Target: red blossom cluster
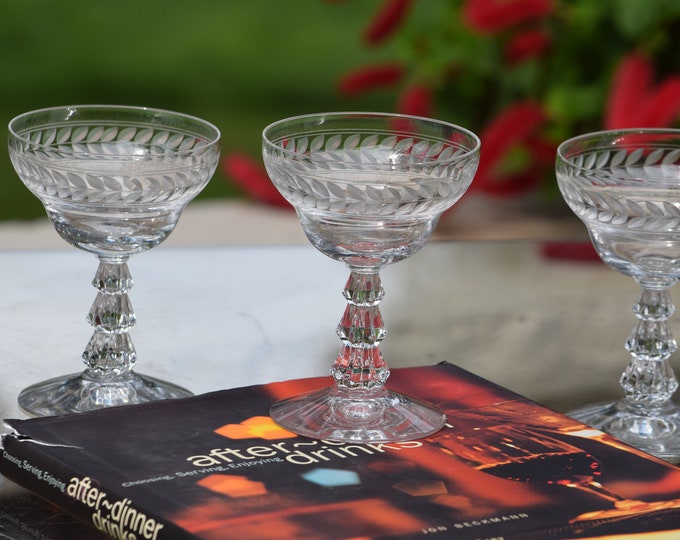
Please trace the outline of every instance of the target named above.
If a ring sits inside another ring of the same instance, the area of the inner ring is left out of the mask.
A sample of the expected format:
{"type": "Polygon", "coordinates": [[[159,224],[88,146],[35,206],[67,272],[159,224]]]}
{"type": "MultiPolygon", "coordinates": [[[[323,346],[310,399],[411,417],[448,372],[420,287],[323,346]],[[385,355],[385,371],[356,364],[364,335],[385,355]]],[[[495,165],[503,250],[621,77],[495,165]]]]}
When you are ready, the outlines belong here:
{"type": "MultiPolygon", "coordinates": [[[[626,47],[620,44],[625,37],[618,36],[618,48],[612,47],[611,62],[586,71],[592,52],[589,45],[577,50],[579,43],[571,39],[580,13],[611,13],[612,9],[594,9],[609,0],[579,0],[580,12],[572,0],[447,0],[438,4],[447,6],[449,16],[423,23],[430,8],[429,0],[383,0],[371,15],[361,35],[362,43],[370,49],[401,38],[412,50],[403,58],[360,66],[338,78],[337,93],[349,100],[357,100],[366,93],[396,89],[395,112],[424,117],[439,117],[462,125],[478,133],[482,141],[481,162],[471,189],[495,196],[513,196],[554,183],[553,169],[556,146],[561,140],[587,130],[671,126],[677,122],[680,111],[680,74],[671,71],[650,53],[650,48],[665,41],[639,38],[626,47]],[[460,51],[485,51],[496,50],[497,68],[480,76],[476,57],[464,57],[460,51]],[[596,85],[603,102],[592,106],[588,113],[583,113],[579,96],[588,96],[596,85]],[[533,68],[537,82],[533,87],[520,84],[533,68]],[[475,86],[478,93],[461,97],[458,88],[475,86]],[[573,88],[575,73],[582,79],[573,88]],[[442,47],[450,47],[453,52],[449,57],[442,47]],[[556,68],[555,57],[566,65],[556,68]],[[421,17],[410,17],[419,8],[421,17]]],[[[260,163],[241,154],[224,157],[222,170],[255,199],[268,204],[290,207],[273,187],[260,163]]],[[[662,27],[656,32],[670,42],[671,60],[675,37],[662,27]]],[[[592,47],[602,49],[601,38],[613,42],[612,36],[601,36],[598,30],[592,47]]]]}
{"type": "Polygon", "coordinates": [[[412,4],[413,0],[387,0],[371,20],[364,33],[364,42],[369,45],[374,46],[383,42],[396,32],[405,19],[412,4]]]}
{"type": "Polygon", "coordinates": [[[401,82],[405,75],[406,71],[405,67],[396,62],[382,64],[363,66],[345,75],[338,83],[338,89],[341,94],[347,97],[363,94],[363,93],[384,87],[391,87],[401,82]]]}
{"type": "Polygon", "coordinates": [[[482,191],[493,195],[508,196],[524,192],[535,187],[540,183],[546,172],[554,166],[554,147],[541,141],[540,130],[547,119],[541,105],[530,101],[514,103],[499,114],[480,134],[483,150],[480,155],[480,161],[476,176],[471,189],[482,191]],[[504,156],[517,147],[526,150],[531,166],[516,172],[505,174],[501,168],[504,156]]]}
{"type": "Polygon", "coordinates": [[[540,20],[550,15],[554,8],[552,0],[469,0],[463,4],[462,14],[464,19],[470,27],[481,33],[488,34],[494,34],[530,21],[540,20]]]}
{"type": "MultiPolygon", "coordinates": [[[[483,149],[480,166],[472,188],[496,195],[510,195],[529,190],[538,185],[546,169],[552,165],[554,147],[541,142],[539,132],[546,119],[539,104],[526,102],[511,103],[480,131],[483,149]],[[501,163],[505,154],[522,145],[536,164],[531,170],[516,172],[509,176],[503,176],[501,163]]],[[[508,65],[516,65],[545,52],[551,44],[550,35],[540,26],[526,26],[550,15],[553,9],[552,0],[466,0],[462,6],[459,14],[472,31],[481,34],[494,34],[518,27],[517,31],[510,34],[505,47],[505,60],[508,65]]],[[[396,104],[396,112],[417,116],[430,117],[435,115],[435,89],[426,80],[409,80],[407,67],[395,62],[385,64],[362,66],[344,75],[338,83],[339,93],[349,98],[381,88],[402,85],[396,104]]],[[[364,35],[364,41],[373,46],[384,41],[397,32],[404,22],[413,1],[385,0],[371,20],[364,35]]]]}
{"type": "Polygon", "coordinates": [[[547,52],[552,42],[551,36],[545,29],[539,28],[533,28],[512,34],[509,39],[505,48],[504,55],[505,62],[509,65],[514,66],[530,59],[541,55],[547,52]]]}
{"type": "Polygon", "coordinates": [[[645,127],[666,127],[671,125],[680,112],[680,75],[672,75],[661,81],[658,85],[654,85],[654,76],[652,63],[649,58],[638,52],[633,52],[623,58],[617,67],[612,83],[605,118],[605,129],[619,129],[645,127]]]}
{"type": "MultiPolygon", "coordinates": [[[[487,107],[492,111],[482,124],[465,126],[480,134],[482,149],[480,165],[471,189],[498,196],[512,196],[535,189],[548,177],[552,178],[555,151],[559,140],[548,134],[564,132],[563,138],[576,134],[553,128],[560,120],[551,109],[550,99],[537,91],[475,106],[487,107]],[[517,156],[524,157],[518,161],[525,165],[518,168],[517,156]]],[[[548,58],[554,47],[567,44],[555,42],[554,27],[569,20],[574,8],[569,2],[557,0],[451,0],[452,9],[462,28],[471,38],[494,43],[500,52],[499,74],[516,69],[533,60],[539,61],[548,58]]],[[[606,108],[599,123],[593,129],[639,126],[657,127],[671,125],[677,118],[680,111],[680,76],[673,75],[654,85],[651,60],[637,52],[623,58],[611,81],[606,108]]],[[[433,76],[423,77],[424,70],[417,60],[410,60],[411,65],[394,62],[378,65],[362,66],[344,75],[337,84],[340,94],[352,99],[364,93],[391,87],[400,88],[395,112],[420,116],[437,116],[437,100],[447,98],[442,80],[451,74],[460,79],[468,76],[465,66],[446,66],[433,76]]],[[[416,1],[384,0],[367,25],[363,41],[372,47],[394,37],[408,22],[408,15],[416,6],[416,1]]],[[[484,88],[480,88],[480,94],[485,95],[484,88]]]]}
{"type": "Polygon", "coordinates": [[[240,153],[230,153],[223,157],[220,164],[221,169],[227,177],[233,179],[235,183],[245,190],[254,200],[266,204],[286,208],[292,208],[290,204],[285,200],[271,182],[264,168],[259,161],[257,161],[248,155],[240,153]]]}

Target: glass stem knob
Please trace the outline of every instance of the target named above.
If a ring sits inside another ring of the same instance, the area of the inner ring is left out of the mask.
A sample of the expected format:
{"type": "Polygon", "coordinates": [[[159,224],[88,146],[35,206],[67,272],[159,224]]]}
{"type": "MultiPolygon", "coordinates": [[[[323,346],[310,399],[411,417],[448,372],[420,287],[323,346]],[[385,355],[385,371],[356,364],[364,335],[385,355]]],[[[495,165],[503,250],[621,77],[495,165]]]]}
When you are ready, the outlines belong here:
{"type": "Polygon", "coordinates": [[[631,359],[621,378],[620,382],[626,394],[626,399],[629,404],[645,409],[661,407],[668,402],[678,386],[678,382],[667,360],[678,347],[672,336],[668,320],[675,311],[668,288],[654,289],[644,287],[633,309],[637,321],[626,343],[626,349],[631,353],[631,359]]]}
{"type": "Polygon", "coordinates": [[[348,302],[342,318],[337,328],[337,333],[343,343],[343,347],[331,369],[331,374],[339,387],[371,389],[383,386],[389,375],[389,370],[381,354],[380,343],[386,335],[379,304],[384,295],[379,274],[377,270],[366,273],[352,270],[342,294],[348,302]]]}
{"type": "Polygon", "coordinates": [[[128,257],[112,258],[100,257],[99,266],[92,283],[99,290],[86,319],[94,328],[94,332],[82,356],[87,367],[86,374],[88,378],[110,382],[123,379],[128,375],[136,360],[136,353],[128,331],[135,323],[135,315],[127,293],[132,286],[133,282],[126,263],[128,257]]]}

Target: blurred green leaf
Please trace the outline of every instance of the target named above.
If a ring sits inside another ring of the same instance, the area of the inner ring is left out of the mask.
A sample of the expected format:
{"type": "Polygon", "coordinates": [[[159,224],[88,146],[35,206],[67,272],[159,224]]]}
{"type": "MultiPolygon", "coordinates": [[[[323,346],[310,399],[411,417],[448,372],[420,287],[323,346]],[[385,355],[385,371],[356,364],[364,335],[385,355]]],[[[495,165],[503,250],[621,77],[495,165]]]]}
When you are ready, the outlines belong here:
{"type": "MultiPolygon", "coordinates": [[[[395,43],[371,51],[363,48],[360,37],[367,20],[382,0],[336,3],[315,0],[234,2],[221,0],[195,0],[190,3],[161,0],[1,0],[0,9],[0,105],[5,127],[13,116],[34,108],[81,103],[109,103],[152,106],[182,111],[212,120],[222,131],[224,152],[244,151],[259,159],[261,129],[270,122],[283,116],[349,107],[335,91],[335,84],[341,73],[357,65],[392,58],[399,45],[395,43]]],[[[5,152],[0,152],[0,167],[5,183],[0,205],[0,219],[44,217],[43,207],[18,179],[5,152]]],[[[226,197],[240,195],[240,191],[218,171],[200,197],[226,197]]],[[[397,91],[387,94],[362,96],[351,103],[352,108],[390,109],[397,91]]]]}

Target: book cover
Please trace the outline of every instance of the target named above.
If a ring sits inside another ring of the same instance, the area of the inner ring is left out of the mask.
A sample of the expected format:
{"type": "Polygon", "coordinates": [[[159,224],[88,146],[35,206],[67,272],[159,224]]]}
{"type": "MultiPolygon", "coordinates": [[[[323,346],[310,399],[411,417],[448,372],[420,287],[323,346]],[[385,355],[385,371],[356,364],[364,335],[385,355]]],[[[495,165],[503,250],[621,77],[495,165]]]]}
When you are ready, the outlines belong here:
{"type": "Polygon", "coordinates": [[[8,540],[110,540],[110,536],[98,531],[89,524],[77,519],[70,514],[30,492],[5,479],[0,476],[0,539],[8,540]]]}
{"type": "Polygon", "coordinates": [[[399,443],[349,444],[298,437],[274,424],[268,416],[269,406],[277,399],[327,386],[329,377],[291,381],[216,392],[189,398],[55,417],[6,421],[12,431],[4,436],[0,473],[119,540],[205,539],[339,539],[438,538],[528,540],[532,539],[603,538],[637,534],[642,538],[680,538],[680,469],[631,448],[603,434],[452,365],[442,365],[394,370],[389,382],[392,389],[428,399],[447,412],[448,425],[428,439],[399,443]]]}

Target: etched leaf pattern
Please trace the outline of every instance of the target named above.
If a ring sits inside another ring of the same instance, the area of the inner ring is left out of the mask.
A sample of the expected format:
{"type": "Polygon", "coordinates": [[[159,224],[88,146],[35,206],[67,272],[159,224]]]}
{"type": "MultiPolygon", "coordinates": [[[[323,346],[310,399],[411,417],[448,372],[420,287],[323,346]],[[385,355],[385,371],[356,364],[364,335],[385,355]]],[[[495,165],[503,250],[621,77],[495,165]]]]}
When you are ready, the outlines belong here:
{"type": "Polygon", "coordinates": [[[416,214],[437,214],[448,208],[462,195],[469,185],[477,162],[469,158],[466,148],[436,140],[416,140],[412,138],[400,138],[392,134],[360,133],[340,134],[288,137],[278,148],[265,147],[265,162],[270,176],[281,192],[293,205],[322,211],[389,216],[408,216],[416,214]]]}
{"type": "Polygon", "coordinates": [[[577,155],[557,173],[568,178],[569,182],[562,182],[560,186],[566,201],[583,219],[634,229],[666,231],[680,229],[680,196],[670,199],[666,196],[650,197],[650,180],[657,184],[658,190],[675,191],[680,195],[680,149],[662,148],[647,150],[642,148],[595,151],[577,155]],[[635,187],[635,182],[648,181],[644,195],[635,187]],[[610,189],[621,185],[619,190],[610,189]]]}
{"type": "Polygon", "coordinates": [[[215,145],[210,145],[208,140],[186,133],[148,127],[91,125],[40,128],[23,134],[26,140],[14,139],[10,146],[11,159],[21,178],[36,195],[80,202],[106,204],[143,204],[181,201],[197,194],[213,173],[219,158],[219,151],[215,145]],[[95,170],[101,165],[110,171],[95,170]],[[108,160],[112,166],[105,166],[108,160]]]}

